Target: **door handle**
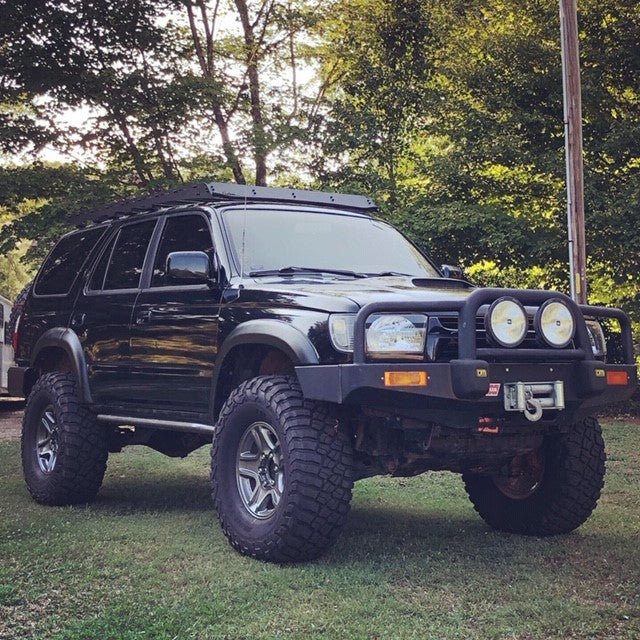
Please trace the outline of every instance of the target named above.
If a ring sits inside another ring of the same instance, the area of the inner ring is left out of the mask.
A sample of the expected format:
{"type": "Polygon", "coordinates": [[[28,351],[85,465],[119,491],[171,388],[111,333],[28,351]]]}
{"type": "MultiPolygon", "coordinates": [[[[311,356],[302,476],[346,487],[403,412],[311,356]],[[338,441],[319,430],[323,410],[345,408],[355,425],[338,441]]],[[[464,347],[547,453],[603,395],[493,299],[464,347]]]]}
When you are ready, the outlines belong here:
{"type": "Polygon", "coordinates": [[[148,323],[151,319],[151,311],[141,311],[137,313],[136,318],[136,324],[140,325],[143,324],[148,323]]]}
{"type": "Polygon", "coordinates": [[[86,316],[84,313],[77,313],[73,314],[70,322],[70,326],[74,329],[79,329],[85,324],[86,316]]]}

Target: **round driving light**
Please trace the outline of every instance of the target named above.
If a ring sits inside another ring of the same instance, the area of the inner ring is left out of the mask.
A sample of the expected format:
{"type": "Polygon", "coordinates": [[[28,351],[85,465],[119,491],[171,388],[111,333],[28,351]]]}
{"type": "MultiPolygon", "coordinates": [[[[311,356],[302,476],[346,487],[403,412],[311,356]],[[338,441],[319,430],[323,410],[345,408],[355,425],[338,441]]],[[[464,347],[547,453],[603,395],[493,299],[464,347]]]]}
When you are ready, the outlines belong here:
{"type": "Polygon", "coordinates": [[[485,317],[485,327],[491,339],[498,344],[504,347],[514,347],[520,344],[526,336],[528,327],[528,322],[526,312],[522,305],[516,300],[512,298],[503,297],[492,303],[485,317]]]}
{"type": "Polygon", "coordinates": [[[541,305],[535,317],[535,328],[537,332],[549,346],[556,348],[565,348],[572,340],[575,333],[575,321],[572,313],[569,307],[563,301],[556,299],[550,299],[541,305]]]}

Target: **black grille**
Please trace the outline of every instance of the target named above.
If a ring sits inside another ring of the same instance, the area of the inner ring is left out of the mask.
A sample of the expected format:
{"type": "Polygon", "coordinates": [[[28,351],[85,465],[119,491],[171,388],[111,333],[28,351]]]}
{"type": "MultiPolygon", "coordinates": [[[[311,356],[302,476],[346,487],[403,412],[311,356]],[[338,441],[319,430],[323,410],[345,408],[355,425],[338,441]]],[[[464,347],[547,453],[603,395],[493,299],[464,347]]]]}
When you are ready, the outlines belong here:
{"type": "MultiPolygon", "coordinates": [[[[433,361],[448,361],[458,357],[458,316],[434,316],[430,318],[427,342],[427,357],[433,361]]],[[[538,339],[533,324],[533,316],[528,313],[528,328],[526,337],[518,348],[529,349],[535,349],[543,346],[538,339]]],[[[476,340],[477,348],[488,348],[495,347],[488,338],[484,324],[484,315],[476,317],[476,340]]],[[[574,348],[573,342],[566,348],[574,348]]]]}

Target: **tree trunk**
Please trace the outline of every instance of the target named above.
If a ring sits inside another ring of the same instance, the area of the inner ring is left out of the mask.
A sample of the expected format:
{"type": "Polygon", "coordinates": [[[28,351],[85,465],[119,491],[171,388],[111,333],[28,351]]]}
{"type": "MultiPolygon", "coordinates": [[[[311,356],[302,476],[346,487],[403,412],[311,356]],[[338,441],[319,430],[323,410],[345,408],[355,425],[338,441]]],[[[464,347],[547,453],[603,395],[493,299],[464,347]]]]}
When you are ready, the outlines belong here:
{"type": "Polygon", "coordinates": [[[114,113],[115,118],[122,134],[126,142],[126,146],[133,162],[136,173],[140,181],[142,187],[146,187],[154,179],[150,171],[149,171],[143,158],[134,141],[125,118],[119,113],[114,113]]]}
{"type": "MultiPolygon", "coordinates": [[[[213,56],[213,27],[209,25],[206,5],[202,0],[198,0],[197,5],[200,10],[201,18],[205,35],[205,48],[203,48],[201,38],[197,26],[192,4],[187,1],[186,6],[190,29],[198,62],[203,76],[209,80],[215,82],[215,70],[213,56]]],[[[227,164],[231,168],[235,181],[239,184],[246,184],[243,169],[230,136],[227,119],[224,114],[222,102],[214,97],[212,106],[215,120],[222,142],[223,151],[227,164]]],[[[214,12],[214,21],[217,14],[217,3],[214,12]]]]}
{"type": "Polygon", "coordinates": [[[254,158],[256,170],[256,186],[266,186],[267,178],[266,158],[268,154],[262,112],[260,89],[260,80],[258,66],[258,44],[255,37],[254,28],[249,18],[248,8],[246,0],[234,0],[241,22],[245,41],[247,73],[249,81],[249,87],[251,107],[250,112],[252,123],[252,127],[254,151],[254,158]]]}
{"type": "Polygon", "coordinates": [[[213,104],[214,116],[221,136],[223,148],[227,162],[232,170],[236,183],[241,184],[246,184],[246,180],[240,163],[229,135],[228,125],[223,113],[222,108],[219,104],[213,104]]]}

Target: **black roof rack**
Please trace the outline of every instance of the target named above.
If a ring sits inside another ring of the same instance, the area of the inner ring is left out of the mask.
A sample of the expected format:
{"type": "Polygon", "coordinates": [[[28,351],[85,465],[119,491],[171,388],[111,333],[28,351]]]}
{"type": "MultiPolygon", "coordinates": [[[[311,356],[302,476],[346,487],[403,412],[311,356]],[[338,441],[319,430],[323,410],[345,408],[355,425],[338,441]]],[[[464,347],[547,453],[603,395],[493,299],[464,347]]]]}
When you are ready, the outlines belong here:
{"type": "Polygon", "coordinates": [[[161,192],[133,199],[126,200],[94,210],[81,212],[72,217],[71,221],[77,226],[83,226],[89,223],[96,223],[142,212],[146,212],[158,208],[193,203],[241,202],[254,203],[266,202],[286,204],[296,203],[308,205],[320,205],[328,207],[335,207],[358,212],[373,212],[378,208],[371,199],[365,196],[283,188],[274,188],[211,182],[207,183],[203,182],[184,186],[174,190],[161,192]]]}

